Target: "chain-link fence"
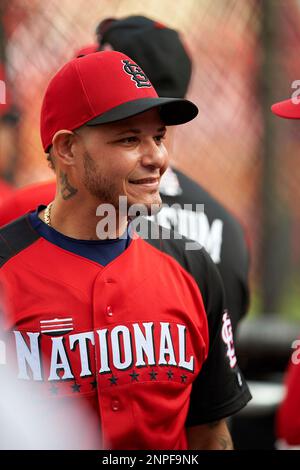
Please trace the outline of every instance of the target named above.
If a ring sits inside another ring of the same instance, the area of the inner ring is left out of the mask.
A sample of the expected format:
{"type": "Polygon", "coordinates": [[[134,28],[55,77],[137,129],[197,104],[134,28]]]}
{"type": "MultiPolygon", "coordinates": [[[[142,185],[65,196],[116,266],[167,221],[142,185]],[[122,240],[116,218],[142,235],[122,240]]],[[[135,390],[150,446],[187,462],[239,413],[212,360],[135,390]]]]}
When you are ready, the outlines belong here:
{"type": "Polygon", "coordinates": [[[14,182],[19,186],[52,176],[43,154],[39,136],[39,112],[43,93],[50,76],[83,45],[94,42],[94,30],[99,21],[107,17],[119,17],[134,14],[146,15],[180,30],[193,59],[194,68],[189,97],[198,104],[200,111],[199,118],[177,130],[173,156],[179,167],[199,182],[228,207],[243,223],[247,230],[252,249],[252,278],[257,288],[255,298],[262,299],[264,303],[253,304],[256,310],[281,310],[288,313],[298,312],[297,295],[299,291],[296,282],[299,276],[300,252],[297,236],[300,226],[298,150],[299,123],[285,122],[266,124],[266,108],[269,104],[266,97],[280,99],[291,95],[290,83],[296,79],[300,62],[297,47],[300,36],[300,2],[296,0],[176,0],[154,0],[145,3],[135,0],[22,0],[3,1],[3,20],[6,36],[6,66],[9,80],[20,114],[17,157],[13,169],[14,182]],[[266,4],[272,13],[272,37],[266,33],[266,4]],[[271,286],[271,294],[260,295],[261,280],[264,286],[271,286]],[[271,56],[272,69],[263,66],[271,56]],[[274,75],[264,77],[264,70],[272,70],[274,75]],[[265,145],[268,131],[269,146],[265,145]]]}

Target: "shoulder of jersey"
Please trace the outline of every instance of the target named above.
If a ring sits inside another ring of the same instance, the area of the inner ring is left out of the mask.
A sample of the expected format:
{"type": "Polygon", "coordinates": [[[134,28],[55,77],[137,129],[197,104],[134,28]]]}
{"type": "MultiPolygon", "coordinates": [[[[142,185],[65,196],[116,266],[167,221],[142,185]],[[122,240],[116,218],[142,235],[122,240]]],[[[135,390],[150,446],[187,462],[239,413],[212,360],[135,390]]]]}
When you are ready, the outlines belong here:
{"type": "Polygon", "coordinates": [[[11,258],[31,244],[35,242],[39,238],[39,234],[33,230],[28,220],[27,216],[23,216],[5,226],[0,229],[0,268],[11,258]]]}
{"type": "MultiPolygon", "coordinates": [[[[184,269],[195,277],[202,276],[203,270],[207,271],[208,265],[214,265],[209,256],[203,248],[195,242],[177,234],[173,231],[159,226],[154,222],[148,220],[148,232],[153,238],[145,239],[151,246],[175,259],[184,269]],[[192,243],[193,250],[187,249],[187,243],[192,243]]],[[[40,238],[39,234],[31,227],[26,214],[0,229],[0,267],[4,265],[7,261],[40,238]]]]}
{"type": "Polygon", "coordinates": [[[154,234],[154,238],[145,239],[150,245],[173,258],[187,271],[195,277],[202,274],[212,265],[214,270],[214,264],[204,248],[198,243],[178,234],[174,231],[160,226],[152,221],[148,221],[148,233],[154,234]]]}
{"type": "Polygon", "coordinates": [[[149,221],[150,226],[148,234],[152,230],[159,232],[159,236],[154,239],[150,239],[144,240],[152,246],[176,260],[187,273],[192,276],[200,291],[206,308],[208,307],[209,298],[212,294],[217,295],[217,291],[222,288],[222,284],[219,273],[211,258],[204,248],[199,244],[185,237],[178,235],[175,231],[158,226],[155,222],[149,221]],[[193,246],[192,250],[187,248],[193,246]],[[193,245],[186,245],[190,243],[193,245]]]}

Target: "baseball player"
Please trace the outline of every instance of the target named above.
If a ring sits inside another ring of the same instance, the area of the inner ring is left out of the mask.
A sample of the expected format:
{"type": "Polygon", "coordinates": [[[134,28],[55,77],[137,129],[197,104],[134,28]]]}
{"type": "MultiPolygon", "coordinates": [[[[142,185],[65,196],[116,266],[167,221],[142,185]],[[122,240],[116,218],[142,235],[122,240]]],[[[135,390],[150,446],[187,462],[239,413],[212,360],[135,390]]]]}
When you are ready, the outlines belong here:
{"type": "MultiPolygon", "coordinates": [[[[285,378],[285,385],[286,391],[284,399],[278,410],[276,424],[276,433],[281,447],[286,448],[297,446],[300,447],[300,423],[299,400],[300,383],[299,364],[299,346],[300,342],[299,339],[295,341],[295,349],[292,354],[285,378]]],[[[300,119],[300,106],[297,99],[290,99],[279,102],[273,105],[271,109],[274,114],[280,117],[290,119],[300,119]]]]}
{"type": "Polygon", "coordinates": [[[33,384],[56,401],[58,417],[65,406],[69,409],[88,403],[95,419],[92,424],[79,422],[77,430],[90,448],[129,449],[216,449],[233,448],[224,418],[241,409],[250,400],[250,393],[237,365],[229,316],[224,307],[224,296],[220,277],[212,261],[203,249],[189,251],[185,249],[185,240],[173,240],[171,232],[146,220],[151,239],[143,231],[140,235],[128,216],[133,206],[151,208],[160,205],[159,181],[169,162],[164,142],[168,126],[188,122],[197,115],[197,107],[189,101],[176,98],[159,98],[149,79],[138,65],[126,55],[115,51],[105,51],[74,59],[61,68],[49,83],[44,97],[41,114],[41,138],[45,152],[51,156],[57,180],[57,192],[54,200],[2,228],[0,248],[1,272],[10,306],[6,321],[14,348],[18,379],[33,384]],[[113,207],[117,213],[114,226],[107,223],[104,214],[113,207]],[[99,240],[99,226],[108,226],[106,239],[99,240]],[[126,197],[128,214],[120,210],[120,196],[126,197]]]}
{"type": "MultiPolygon", "coordinates": [[[[161,179],[160,190],[162,201],[165,205],[154,219],[165,228],[173,228],[187,237],[197,241],[204,246],[218,267],[225,287],[226,297],[234,331],[238,322],[246,313],[249,301],[248,275],[249,267],[249,254],[242,227],[228,211],[198,184],[176,169],[170,166],[161,179]],[[196,204],[204,204],[204,212],[196,212],[196,204]],[[190,205],[189,209],[184,208],[184,205],[190,205]]],[[[142,67],[160,96],[165,97],[171,96],[182,98],[186,95],[192,72],[192,62],[177,32],[145,17],[139,16],[132,16],[121,20],[108,19],[101,22],[97,29],[98,44],[94,44],[77,51],[76,55],[86,55],[100,48],[117,50],[130,56],[142,67]]],[[[48,204],[55,196],[55,184],[39,183],[15,192],[0,208],[0,222],[1,226],[32,209],[40,202],[48,204]]]]}

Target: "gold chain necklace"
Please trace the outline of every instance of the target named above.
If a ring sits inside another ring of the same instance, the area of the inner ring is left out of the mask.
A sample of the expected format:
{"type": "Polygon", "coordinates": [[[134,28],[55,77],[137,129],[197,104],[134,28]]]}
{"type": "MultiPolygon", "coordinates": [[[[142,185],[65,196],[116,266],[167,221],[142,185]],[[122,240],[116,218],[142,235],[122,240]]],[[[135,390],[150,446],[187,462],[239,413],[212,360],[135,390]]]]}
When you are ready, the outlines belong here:
{"type": "Polygon", "coordinates": [[[53,204],[53,200],[51,203],[49,203],[44,212],[43,218],[45,223],[49,226],[51,227],[51,209],[53,204]]]}

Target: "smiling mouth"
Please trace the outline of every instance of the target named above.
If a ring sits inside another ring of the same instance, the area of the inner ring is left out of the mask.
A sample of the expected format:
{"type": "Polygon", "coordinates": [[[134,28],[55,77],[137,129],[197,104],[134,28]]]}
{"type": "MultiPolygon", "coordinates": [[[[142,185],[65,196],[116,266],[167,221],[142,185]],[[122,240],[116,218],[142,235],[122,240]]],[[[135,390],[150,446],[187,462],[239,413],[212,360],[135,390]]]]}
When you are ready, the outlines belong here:
{"type": "Polygon", "coordinates": [[[160,180],[160,178],[155,178],[151,177],[153,178],[145,178],[137,180],[132,181],[128,181],[132,184],[139,185],[149,185],[149,186],[153,185],[158,185],[160,180]]]}

